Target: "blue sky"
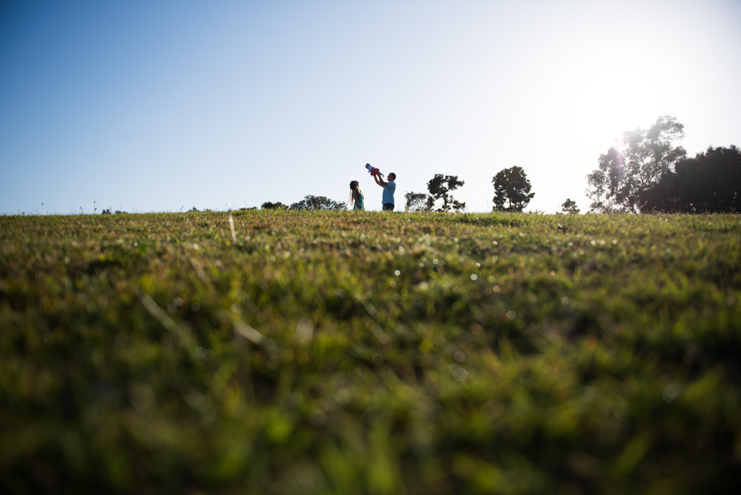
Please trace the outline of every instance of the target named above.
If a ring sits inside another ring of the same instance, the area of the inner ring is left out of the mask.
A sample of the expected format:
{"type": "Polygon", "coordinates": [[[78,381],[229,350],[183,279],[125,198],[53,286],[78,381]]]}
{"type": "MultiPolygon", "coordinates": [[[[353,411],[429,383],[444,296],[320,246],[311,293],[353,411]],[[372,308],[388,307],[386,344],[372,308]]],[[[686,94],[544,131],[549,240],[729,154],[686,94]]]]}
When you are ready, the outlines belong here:
{"type": "Polygon", "coordinates": [[[296,202],[309,193],[346,201],[351,179],[359,180],[369,209],[380,209],[381,192],[364,170],[365,162],[398,175],[397,205],[406,191],[424,191],[426,182],[436,173],[456,175],[466,183],[455,196],[467,203],[469,211],[489,211],[493,194],[492,177],[503,168],[519,165],[526,170],[536,194],[528,209],[555,213],[568,196],[586,211],[586,174],[597,167],[597,160],[625,130],[649,126],[659,115],[670,114],[686,125],[683,144],[692,155],[710,146],[741,145],[741,2],[730,0],[679,1],[351,1],[23,1],[5,0],[0,11],[0,213],[44,211],[63,214],[110,207],[130,211],[177,211],[194,207],[220,210],[259,205],[265,201],[296,202]]]}

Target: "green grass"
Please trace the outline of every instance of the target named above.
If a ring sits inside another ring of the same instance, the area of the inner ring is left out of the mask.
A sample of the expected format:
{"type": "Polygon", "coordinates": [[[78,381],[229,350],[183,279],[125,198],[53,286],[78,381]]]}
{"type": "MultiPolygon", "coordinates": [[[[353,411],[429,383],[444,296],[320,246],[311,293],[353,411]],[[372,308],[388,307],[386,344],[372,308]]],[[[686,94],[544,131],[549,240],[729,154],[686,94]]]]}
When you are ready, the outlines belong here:
{"type": "Polygon", "coordinates": [[[628,493],[734,493],[741,485],[741,215],[610,216],[606,215],[303,213],[261,211],[234,213],[237,243],[232,240],[227,213],[20,217],[0,217],[0,491],[7,493],[283,493],[287,494],[628,493]]]}

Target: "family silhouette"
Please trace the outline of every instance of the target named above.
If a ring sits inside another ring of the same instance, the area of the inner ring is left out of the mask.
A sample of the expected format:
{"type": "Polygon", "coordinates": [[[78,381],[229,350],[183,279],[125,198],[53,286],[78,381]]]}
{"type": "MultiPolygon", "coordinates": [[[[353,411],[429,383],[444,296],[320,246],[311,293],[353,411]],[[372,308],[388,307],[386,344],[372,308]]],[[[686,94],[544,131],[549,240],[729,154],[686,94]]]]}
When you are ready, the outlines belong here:
{"type": "MultiPolygon", "coordinates": [[[[366,164],[366,168],[377,184],[383,188],[382,201],[382,211],[393,211],[395,207],[394,195],[396,187],[395,181],[396,177],[396,173],[389,173],[387,177],[388,181],[383,180],[383,175],[378,168],[373,167],[369,164],[366,164]]],[[[364,196],[357,180],[350,181],[351,194],[350,199],[350,204],[353,210],[365,211],[364,196]]]]}

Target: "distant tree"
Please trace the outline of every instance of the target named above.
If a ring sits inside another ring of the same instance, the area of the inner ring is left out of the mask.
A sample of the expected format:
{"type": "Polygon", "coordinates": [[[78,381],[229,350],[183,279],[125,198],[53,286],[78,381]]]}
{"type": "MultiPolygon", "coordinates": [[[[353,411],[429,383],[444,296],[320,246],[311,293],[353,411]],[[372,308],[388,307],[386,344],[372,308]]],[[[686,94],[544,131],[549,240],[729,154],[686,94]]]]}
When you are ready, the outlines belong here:
{"type": "Polygon", "coordinates": [[[572,199],[568,198],[567,199],[562,205],[562,212],[569,214],[579,214],[580,212],[579,208],[577,206],[576,202],[571,200],[572,199]]]}
{"type": "Polygon", "coordinates": [[[265,202],[261,205],[261,209],[286,209],[289,207],[280,202],[265,202]]]}
{"type": "Polygon", "coordinates": [[[530,193],[532,186],[524,170],[518,166],[514,166],[502,170],[495,175],[492,180],[495,191],[495,195],[493,199],[495,211],[522,211],[530,201],[534,197],[535,193],[530,193]]]}
{"type": "Polygon", "coordinates": [[[426,207],[427,211],[436,211],[445,212],[453,210],[458,211],[465,209],[465,202],[460,202],[454,199],[451,192],[464,185],[465,181],[460,181],[457,176],[437,174],[427,183],[429,194],[426,200],[426,207]],[[442,204],[438,203],[442,200],[442,204]],[[437,204],[437,211],[435,209],[437,204]]]}
{"type": "Polygon", "coordinates": [[[600,212],[625,212],[640,213],[640,195],[645,189],[655,187],[664,175],[674,171],[675,164],[686,156],[686,150],[680,146],[675,146],[675,142],[682,139],[684,135],[684,126],[671,116],[661,116],[647,131],[640,128],[624,133],[621,142],[599,157],[598,168],[587,176],[588,184],[587,194],[592,200],[590,210],[600,212]]]}
{"type": "Polygon", "coordinates": [[[741,149],[733,145],[729,148],[719,147],[715,148],[709,147],[706,152],[698,153],[695,158],[683,159],[676,163],[675,171],[665,174],[655,186],[640,193],[641,211],[698,213],[709,212],[715,213],[728,212],[741,212],[741,149]]]}
{"type": "Polygon", "coordinates": [[[290,209],[295,210],[313,210],[336,211],[346,210],[346,203],[334,201],[326,197],[322,196],[307,195],[304,199],[298,202],[291,204],[290,209]]]}
{"type": "Polygon", "coordinates": [[[427,194],[423,193],[408,192],[405,194],[406,204],[406,210],[410,212],[417,212],[428,211],[427,203],[426,202],[427,198],[427,194]]]}

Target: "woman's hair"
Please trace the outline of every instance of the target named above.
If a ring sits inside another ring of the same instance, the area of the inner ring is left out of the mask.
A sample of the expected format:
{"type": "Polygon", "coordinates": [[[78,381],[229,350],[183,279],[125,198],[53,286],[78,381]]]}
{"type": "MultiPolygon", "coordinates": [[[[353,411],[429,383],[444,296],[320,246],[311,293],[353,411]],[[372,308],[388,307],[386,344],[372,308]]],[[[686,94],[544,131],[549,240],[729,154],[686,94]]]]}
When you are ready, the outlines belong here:
{"type": "Polygon", "coordinates": [[[358,187],[358,181],[354,180],[350,182],[350,189],[354,189],[358,187]]]}

